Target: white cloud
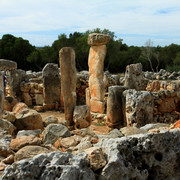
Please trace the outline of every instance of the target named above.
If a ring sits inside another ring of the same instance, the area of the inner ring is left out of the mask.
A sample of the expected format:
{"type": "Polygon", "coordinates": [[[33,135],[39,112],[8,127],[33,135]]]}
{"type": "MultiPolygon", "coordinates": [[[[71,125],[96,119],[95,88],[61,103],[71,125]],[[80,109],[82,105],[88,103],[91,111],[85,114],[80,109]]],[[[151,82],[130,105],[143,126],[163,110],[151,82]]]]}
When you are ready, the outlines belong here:
{"type": "Polygon", "coordinates": [[[97,0],[55,0],[15,0],[1,0],[0,5],[1,9],[0,14],[0,36],[7,33],[22,34],[29,34],[33,42],[39,42],[41,45],[45,43],[42,39],[41,31],[46,31],[50,33],[47,39],[49,41],[45,44],[51,44],[55,39],[51,41],[54,34],[50,35],[52,30],[57,31],[57,35],[61,32],[65,29],[71,32],[76,31],[84,32],[88,29],[93,29],[97,27],[106,28],[114,32],[121,37],[121,34],[127,34],[124,38],[124,41],[127,37],[129,43],[136,44],[139,37],[131,37],[129,34],[140,35],[151,37],[157,36],[164,36],[160,42],[161,44],[169,42],[169,38],[172,38],[172,44],[176,39],[176,43],[180,43],[175,37],[180,37],[180,23],[179,19],[180,15],[180,0],[153,0],[149,1],[139,0],[97,0]],[[38,37],[37,33],[32,33],[35,31],[39,31],[40,36],[38,37]],[[33,37],[37,39],[33,40],[33,37]]]}

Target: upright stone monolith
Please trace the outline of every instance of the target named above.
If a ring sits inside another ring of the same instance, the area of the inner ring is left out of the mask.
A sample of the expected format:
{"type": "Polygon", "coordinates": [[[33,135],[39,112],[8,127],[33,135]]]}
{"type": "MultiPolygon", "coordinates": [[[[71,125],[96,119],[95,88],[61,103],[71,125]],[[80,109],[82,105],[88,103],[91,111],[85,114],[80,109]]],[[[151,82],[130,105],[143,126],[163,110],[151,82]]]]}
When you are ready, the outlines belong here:
{"type": "Polygon", "coordinates": [[[63,47],[59,52],[60,69],[61,85],[61,93],[63,97],[64,105],[65,120],[67,121],[67,125],[69,126],[73,126],[73,114],[74,108],[76,104],[76,73],[75,58],[75,54],[74,50],[70,47],[63,47]]]}
{"type": "Polygon", "coordinates": [[[44,101],[43,105],[45,108],[46,109],[55,109],[55,105],[60,102],[60,76],[59,72],[58,65],[53,63],[50,63],[46,64],[42,71],[43,77],[43,87],[44,87],[43,91],[44,101]]]}
{"type": "Polygon", "coordinates": [[[4,89],[5,91],[4,82],[3,75],[1,71],[9,71],[13,70],[17,68],[17,63],[13,61],[8,60],[0,59],[0,118],[2,118],[2,116],[4,109],[4,98],[5,94],[4,89]]]}
{"type": "Polygon", "coordinates": [[[140,63],[136,63],[138,64],[131,64],[127,66],[126,67],[125,78],[125,82],[124,84],[128,89],[143,90],[143,79],[142,64],[140,63]]]}
{"type": "Polygon", "coordinates": [[[123,92],[127,89],[123,86],[112,86],[108,88],[107,108],[107,119],[106,124],[107,122],[108,127],[113,128],[119,128],[123,126],[124,125],[123,108],[122,102],[123,94],[123,92]]]}
{"type": "Polygon", "coordinates": [[[89,68],[89,86],[91,99],[90,100],[90,109],[92,112],[96,112],[103,113],[105,109],[105,103],[104,101],[105,91],[103,79],[104,75],[104,61],[106,54],[106,44],[109,42],[110,38],[108,35],[96,33],[92,33],[94,34],[90,34],[88,38],[88,44],[91,46],[89,54],[89,58],[88,62],[89,68]]]}

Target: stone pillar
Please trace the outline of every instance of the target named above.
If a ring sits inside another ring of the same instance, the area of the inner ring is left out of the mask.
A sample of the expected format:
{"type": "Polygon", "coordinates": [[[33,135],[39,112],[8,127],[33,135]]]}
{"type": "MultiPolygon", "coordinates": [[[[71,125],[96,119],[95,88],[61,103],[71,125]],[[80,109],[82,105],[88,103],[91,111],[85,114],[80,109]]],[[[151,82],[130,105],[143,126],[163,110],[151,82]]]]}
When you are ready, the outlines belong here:
{"type": "Polygon", "coordinates": [[[123,93],[126,89],[125,87],[121,86],[112,86],[108,88],[107,108],[107,125],[111,128],[119,128],[123,126],[124,122],[123,112],[122,101],[122,97],[123,93]]]}
{"type": "Polygon", "coordinates": [[[74,108],[76,104],[76,73],[75,58],[75,54],[74,50],[70,47],[63,47],[59,52],[60,69],[61,85],[61,92],[63,96],[64,106],[65,120],[67,121],[67,125],[69,126],[73,126],[73,114],[74,108]]]}
{"type": "Polygon", "coordinates": [[[126,67],[125,78],[125,83],[124,85],[129,89],[143,90],[144,89],[143,84],[143,80],[142,65],[141,63],[136,63],[138,64],[131,64],[126,67]]]}
{"type": "Polygon", "coordinates": [[[47,63],[43,69],[42,73],[43,77],[43,92],[44,100],[43,105],[46,110],[55,109],[55,105],[60,102],[60,76],[59,72],[58,65],[53,63],[47,63]]]}
{"type": "Polygon", "coordinates": [[[2,71],[9,71],[13,70],[17,68],[17,63],[13,61],[1,59],[0,60],[0,118],[2,118],[2,116],[4,109],[4,93],[5,95],[4,90],[3,74],[1,72],[2,71]]]}
{"type": "Polygon", "coordinates": [[[89,58],[88,62],[89,68],[89,86],[91,99],[90,100],[90,109],[93,113],[94,112],[104,113],[105,108],[105,104],[104,100],[105,92],[104,84],[103,80],[104,76],[104,61],[106,54],[106,45],[109,41],[110,39],[111,38],[107,35],[96,33],[92,33],[94,34],[90,34],[88,38],[88,44],[91,45],[90,51],[89,54],[89,58]]]}

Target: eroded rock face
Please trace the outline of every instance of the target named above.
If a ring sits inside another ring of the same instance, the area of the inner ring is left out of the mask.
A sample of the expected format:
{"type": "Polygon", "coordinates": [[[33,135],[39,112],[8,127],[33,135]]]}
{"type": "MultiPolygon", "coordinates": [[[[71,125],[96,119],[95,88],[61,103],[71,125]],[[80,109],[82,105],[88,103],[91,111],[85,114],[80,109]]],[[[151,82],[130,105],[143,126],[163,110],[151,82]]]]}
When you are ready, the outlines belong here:
{"type": "Polygon", "coordinates": [[[5,157],[9,156],[9,155],[13,154],[13,152],[10,148],[11,137],[9,136],[5,136],[2,138],[0,138],[0,156],[5,157]]]}
{"type": "Polygon", "coordinates": [[[44,137],[43,138],[43,143],[46,144],[52,144],[56,142],[59,137],[69,137],[71,134],[67,127],[61,124],[49,124],[45,129],[43,132],[44,137]]]}
{"type": "Polygon", "coordinates": [[[9,121],[4,119],[0,119],[0,128],[1,128],[8,133],[8,134],[13,135],[13,134],[16,129],[16,127],[10,122],[9,121]]]}
{"type": "Polygon", "coordinates": [[[134,136],[120,138],[114,139],[102,139],[96,146],[101,147],[103,151],[107,156],[107,165],[103,168],[99,178],[101,180],[134,179],[144,180],[145,179],[152,179],[156,180],[163,179],[178,179],[180,176],[179,168],[180,148],[180,131],[174,130],[169,132],[168,131],[157,134],[134,135],[134,136]]]}
{"type": "Polygon", "coordinates": [[[0,71],[13,70],[17,68],[17,63],[13,61],[10,60],[0,59],[0,71]]]}
{"type": "Polygon", "coordinates": [[[126,100],[125,105],[125,114],[127,126],[135,126],[139,127],[149,123],[153,122],[153,106],[154,102],[153,95],[152,96],[151,92],[143,91],[138,91],[131,89],[130,90],[126,90],[123,94],[126,100]]]}
{"type": "Polygon", "coordinates": [[[60,76],[59,72],[58,65],[53,63],[48,63],[43,69],[42,74],[43,72],[43,80],[44,92],[43,90],[44,98],[44,104],[55,104],[56,102],[59,103],[60,101],[60,76]]]}
{"type": "Polygon", "coordinates": [[[142,64],[140,63],[136,63],[138,64],[131,64],[126,67],[125,77],[125,81],[124,85],[129,89],[143,90],[144,89],[143,84],[143,79],[142,64]]]}
{"type": "Polygon", "coordinates": [[[85,154],[79,154],[75,156],[72,155],[68,153],[54,152],[50,152],[52,153],[38,155],[33,158],[17,162],[7,168],[6,169],[2,176],[2,180],[15,179],[20,179],[33,180],[37,179],[42,180],[54,179],[61,180],[75,180],[79,179],[84,180],[96,180],[95,175],[91,169],[89,167],[89,162],[87,159],[87,155],[85,154]],[[23,172],[26,171],[26,173],[23,172]]]}
{"type": "Polygon", "coordinates": [[[83,105],[81,106],[75,106],[73,117],[74,123],[76,128],[80,129],[83,128],[88,128],[86,127],[90,126],[91,122],[91,118],[90,111],[89,107],[87,105],[83,105]]]}
{"type": "Polygon", "coordinates": [[[73,111],[76,104],[76,75],[75,58],[75,54],[74,50],[70,47],[63,47],[59,52],[59,57],[60,65],[61,71],[60,69],[61,83],[61,106],[64,106],[65,120],[67,120],[69,126],[73,126],[73,111]]]}

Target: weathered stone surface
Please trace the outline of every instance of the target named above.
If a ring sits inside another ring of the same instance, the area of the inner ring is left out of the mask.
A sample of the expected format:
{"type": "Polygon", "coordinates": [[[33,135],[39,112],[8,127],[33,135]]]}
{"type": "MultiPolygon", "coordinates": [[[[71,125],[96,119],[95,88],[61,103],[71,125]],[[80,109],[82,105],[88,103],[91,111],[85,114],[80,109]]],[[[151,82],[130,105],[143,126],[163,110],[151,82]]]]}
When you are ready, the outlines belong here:
{"type": "Polygon", "coordinates": [[[112,139],[103,139],[95,146],[101,147],[103,152],[107,155],[107,164],[102,170],[98,179],[103,180],[129,179],[139,179],[137,180],[152,179],[156,180],[163,179],[179,179],[180,175],[179,166],[180,142],[180,131],[176,130],[164,132],[157,134],[144,134],[127,137],[112,139]]]}
{"type": "Polygon", "coordinates": [[[140,129],[135,127],[123,127],[125,128],[121,128],[120,130],[122,134],[126,136],[138,134],[144,134],[148,133],[148,131],[144,129],[140,129]]]}
{"type": "Polygon", "coordinates": [[[13,152],[10,148],[11,137],[7,136],[2,137],[4,138],[0,138],[0,156],[5,157],[9,156],[9,155],[13,154],[13,152]]]}
{"type": "Polygon", "coordinates": [[[86,127],[90,126],[91,122],[91,118],[90,111],[89,107],[86,105],[82,105],[80,106],[75,106],[73,117],[73,120],[76,128],[80,129],[83,128],[88,128],[86,127]]]}
{"type": "Polygon", "coordinates": [[[132,89],[124,91],[123,96],[124,96],[126,100],[125,105],[125,114],[127,126],[135,126],[139,127],[149,123],[153,122],[153,107],[154,101],[153,96],[151,92],[143,91],[138,91],[132,89]]]}
{"type": "Polygon", "coordinates": [[[53,152],[46,154],[40,154],[36,156],[33,158],[17,162],[7,168],[4,172],[2,176],[2,180],[17,179],[36,180],[34,179],[45,180],[49,180],[47,179],[56,180],[78,180],[76,179],[83,180],[96,180],[95,175],[91,169],[89,167],[89,161],[87,160],[87,156],[85,153],[74,156],[68,153],[64,153],[60,152],[56,151],[58,152],[53,152]],[[23,172],[25,171],[26,173],[23,172]]]}
{"type": "Polygon", "coordinates": [[[69,137],[71,134],[67,127],[61,124],[49,124],[45,129],[42,134],[43,134],[43,143],[46,144],[54,144],[56,140],[60,137],[69,137]]]}
{"type": "Polygon", "coordinates": [[[89,137],[84,137],[84,139],[83,137],[81,141],[74,149],[75,151],[76,149],[78,153],[80,153],[89,148],[92,147],[91,140],[91,138],[89,137]]]}
{"type": "Polygon", "coordinates": [[[16,129],[16,128],[12,123],[7,120],[4,119],[0,119],[0,127],[9,134],[12,135],[13,135],[13,134],[16,129]]]}
{"type": "Polygon", "coordinates": [[[169,127],[169,124],[161,123],[156,123],[154,124],[147,124],[139,129],[143,129],[148,131],[152,129],[157,129],[162,128],[169,127]]]}
{"type": "Polygon", "coordinates": [[[100,45],[102,46],[91,46],[89,54],[88,64],[89,66],[89,87],[91,98],[90,103],[90,107],[91,111],[96,112],[103,113],[105,109],[104,106],[105,105],[104,102],[105,90],[103,78],[104,78],[104,70],[103,72],[104,66],[104,61],[106,54],[106,46],[104,45],[100,45]]]}
{"type": "Polygon", "coordinates": [[[141,63],[136,63],[138,64],[131,64],[126,67],[125,77],[125,81],[124,86],[125,86],[130,89],[142,90],[144,89],[143,86],[143,80],[142,65],[141,63]]]}
{"type": "Polygon", "coordinates": [[[44,118],[43,121],[44,125],[47,126],[50,124],[58,124],[58,118],[52,115],[51,116],[44,118]]]}
{"type": "Polygon", "coordinates": [[[75,58],[75,54],[74,50],[70,47],[63,47],[59,52],[59,57],[60,65],[61,71],[60,69],[61,83],[61,94],[63,101],[64,106],[65,120],[67,120],[69,124],[67,125],[72,126],[73,126],[73,111],[76,104],[76,75],[75,58]]]}
{"type": "Polygon", "coordinates": [[[21,98],[22,94],[21,89],[20,91],[20,86],[21,82],[25,80],[26,76],[26,72],[25,71],[20,69],[18,69],[10,71],[10,78],[8,80],[9,86],[11,87],[10,90],[10,94],[12,97],[21,98]]]}
{"type": "Polygon", "coordinates": [[[88,44],[92,46],[98,46],[107,44],[110,40],[110,36],[105,34],[95,33],[93,33],[89,35],[88,40],[88,44]]]}
{"type": "Polygon", "coordinates": [[[72,132],[75,133],[73,134],[79,135],[83,137],[96,137],[96,134],[88,128],[84,128],[82,129],[78,129],[72,132]]]}
{"type": "Polygon", "coordinates": [[[159,112],[163,113],[167,113],[168,112],[169,113],[175,110],[176,110],[176,102],[175,98],[167,98],[163,100],[163,101],[158,107],[159,112]]]}
{"type": "Polygon", "coordinates": [[[28,106],[32,106],[32,99],[30,95],[28,94],[30,93],[23,93],[22,96],[24,103],[28,106]]]}
{"type": "Polygon", "coordinates": [[[18,131],[17,136],[16,134],[16,138],[18,138],[22,136],[28,136],[33,135],[39,137],[41,133],[41,130],[39,129],[35,129],[37,130],[24,130],[18,131]]]}
{"type": "Polygon", "coordinates": [[[106,165],[106,161],[102,151],[101,148],[96,147],[92,147],[87,149],[84,151],[88,154],[88,158],[90,162],[90,167],[95,171],[102,168],[106,165]]]}
{"type": "Polygon", "coordinates": [[[5,119],[12,123],[15,121],[16,117],[15,118],[15,113],[8,111],[4,111],[3,115],[3,119],[5,119]]]}
{"type": "Polygon", "coordinates": [[[119,138],[123,136],[123,134],[121,133],[122,132],[117,129],[114,129],[108,133],[108,136],[111,138],[119,138]]]}
{"type": "Polygon", "coordinates": [[[35,104],[41,106],[39,105],[43,105],[43,103],[44,99],[43,94],[36,94],[34,95],[35,103],[35,104]]]}
{"type": "Polygon", "coordinates": [[[47,153],[51,152],[51,151],[44,147],[38,146],[33,145],[35,146],[30,145],[32,146],[26,146],[22,148],[18,151],[15,153],[14,159],[15,163],[17,161],[19,161],[23,159],[31,158],[39,154],[43,153],[47,153]]]}
{"type": "Polygon", "coordinates": [[[46,64],[42,71],[43,76],[43,80],[44,92],[43,90],[44,98],[44,104],[55,104],[55,103],[60,101],[60,76],[59,72],[58,65],[53,63],[50,63],[46,64]]]}
{"type": "Polygon", "coordinates": [[[66,138],[62,138],[61,141],[61,146],[65,148],[69,148],[70,147],[75,146],[80,143],[80,142],[82,139],[82,137],[81,136],[73,135],[75,136],[71,136],[66,138]]]}
{"type": "Polygon", "coordinates": [[[86,88],[85,92],[86,96],[86,104],[89,108],[90,106],[90,101],[91,97],[90,96],[90,92],[89,88],[86,88]]]}
{"type": "Polygon", "coordinates": [[[108,92],[107,105],[107,125],[112,128],[117,127],[123,126],[124,122],[123,111],[122,99],[123,91],[127,89],[126,88],[122,86],[112,86],[108,88],[108,92]]]}
{"type": "Polygon", "coordinates": [[[18,151],[20,149],[25,146],[32,145],[40,145],[41,143],[41,142],[40,138],[37,137],[33,135],[28,135],[30,136],[22,136],[12,140],[10,144],[10,148],[14,151],[18,151]]]}
{"type": "Polygon", "coordinates": [[[0,59],[0,71],[13,70],[17,68],[17,63],[13,61],[10,60],[0,59]]]}
{"type": "Polygon", "coordinates": [[[6,158],[1,161],[2,162],[6,164],[12,164],[14,161],[14,154],[9,155],[7,158],[6,158]]]}
{"type": "Polygon", "coordinates": [[[16,114],[23,110],[24,109],[29,107],[25,104],[26,103],[20,102],[18,103],[13,107],[12,111],[16,114]]]}
{"type": "Polygon", "coordinates": [[[40,129],[42,130],[44,128],[43,125],[42,117],[41,116],[37,111],[29,109],[24,109],[21,111],[17,114],[16,113],[16,118],[15,125],[18,131],[19,130],[31,130],[40,129]]]}

